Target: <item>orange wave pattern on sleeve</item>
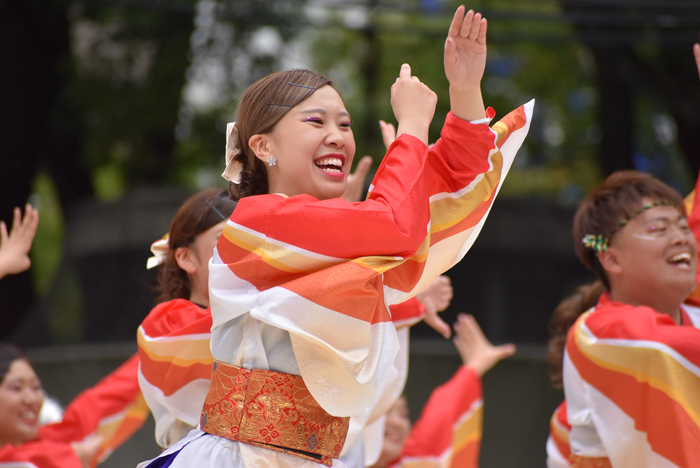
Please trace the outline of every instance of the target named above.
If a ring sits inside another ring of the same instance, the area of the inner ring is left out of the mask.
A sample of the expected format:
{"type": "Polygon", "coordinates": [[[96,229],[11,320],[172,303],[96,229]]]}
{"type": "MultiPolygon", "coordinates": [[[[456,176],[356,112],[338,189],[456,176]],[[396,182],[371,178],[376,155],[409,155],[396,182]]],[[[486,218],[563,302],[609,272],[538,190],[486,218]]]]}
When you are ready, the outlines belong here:
{"type": "Polygon", "coordinates": [[[405,444],[401,458],[391,467],[411,468],[415,467],[458,468],[476,468],[478,463],[483,422],[483,395],[480,379],[472,369],[462,366],[448,382],[435,389],[431,395],[405,444]]]}
{"type": "Polygon", "coordinates": [[[635,421],[635,429],[647,433],[647,439],[653,451],[682,467],[691,467],[700,457],[700,427],[696,407],[700,393],[700,378],[696,375],[691,377],[681,363],[668,354],[653,348],[644,348],[642,341],[636,348],[613,350],[607,348],[605,355],[617,350],[619,355],[607,360],[595,349],[594,339],[582,328],[589,313],[580,318],[568,339],[567,348],[570,358],[582,378],[603,394],[635,421]],[[653,366],[648,366],[652,361],[665,362],[667,372],[661,377],[653,366]]]}
{"type": "Polygon", "coordinates": [[[564,458],[568,460],[571,454],[569,438],[570,436],[571,427],[568,423],[566,415],[566,401],[564,401],[554,412],[550,421],[550,434],[560,453],[564,458]]]}
{"type": "Polygon", "coordinates": [[[170,342],[178,345],[176,349],[177,354],[162,355],[156,353],[154,349],[157,344],[147,340],[141,327],[138,334],[139,356],[141,363],[141,372],[148,382],[162,391],[168,397],[189,383],[197,379],[209,379],[211,375],[211,368],[213,361],[209,348],[209,339],[189,340],[183,338],[180,342],[170,342]],[[203,346],[207,351],[208,357],[203,358],[200,351],[203,346]]]}

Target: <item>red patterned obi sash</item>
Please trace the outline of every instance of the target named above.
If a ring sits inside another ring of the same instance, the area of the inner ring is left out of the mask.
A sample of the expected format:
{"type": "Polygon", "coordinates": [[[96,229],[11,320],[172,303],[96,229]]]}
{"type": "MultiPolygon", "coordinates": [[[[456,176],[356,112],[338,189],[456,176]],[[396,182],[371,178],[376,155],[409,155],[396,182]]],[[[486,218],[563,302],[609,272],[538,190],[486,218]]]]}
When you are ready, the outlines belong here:
{"type": "Polygon", "coordinates": [[[584,457],[577,455],[572,454],[570,457],[570,461],[572,465],[572,468],[612,468],[612,465],[607,457],[598,457],[594,458],[590,457],[584,457]]]}
{"type": "Polygon", "coordinates": [[[330,466],[333,458],[338,458],[342,449],[348,432],[349,418],[334,417],[327,413],[312,397],[300,376],[257,369],[250,370],[215,361],[213,366],[211,384],[201,414],[201,430],[210,434],[287,453],[330,466]]]}

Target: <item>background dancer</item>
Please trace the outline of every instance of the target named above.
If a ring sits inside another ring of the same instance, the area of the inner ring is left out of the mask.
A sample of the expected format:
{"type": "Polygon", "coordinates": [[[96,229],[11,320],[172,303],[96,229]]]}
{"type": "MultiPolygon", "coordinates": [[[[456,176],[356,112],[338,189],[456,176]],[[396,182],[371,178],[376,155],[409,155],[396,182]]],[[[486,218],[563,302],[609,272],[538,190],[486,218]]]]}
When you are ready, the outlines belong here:
{"type": "Polygon", "coordinates": [[[120,445],[141,427],[149,410],[140,395],[135,379],[138,361],[135,356],[92,387],[84,391],[69,404],[60,422],[39,427],[39,414],[45,399],[40,380],[30,363],[16,347],[0,342],[0,465],[45,468],[83,468],[92,467],[103,461],[120,445]]]}
{"type": "Polygon", "coordinates": [[[197,426],[211,376],[212,359],[209,343],[212,321],[209,308],[208,263],[225,224],[236,206],[225,191],[214,188],[199,192],[188,199],[176,213],[167,235],[152,246],[155,256],[149,259],[149,267],[159,265],[158,279],[159,303],[149,314],[138,329],[138,338],[140,365],[138,374],[139,384],[156,422],[156,441],[162,447],[166,448],[183,438],[190,430],[197,426]]]}
{"type": "Polygon", "coordinates": [[[210,299],[212,307],[212,353],[215,358],[213,378],[200,421],[202,431],[194,431],[147,466],[313,466],[312,462],[342,466],[336,459],[347,432],[347,417],[368,409],[379,396],[397,351],[396,333],[385,304],[402,302],[429,285],[440,273],[458,261],[472,243],[500,185],[503,176],[524,137],[531,107],[520,109],[490,130],[478,89],[485,62],[485,20],[458,8],[446,45],[446,72],[451,84],[452,109],[440,139],[428,156],[427,136],[436,96],[413,76],[406,64],[392,91],[392,103],[399,125],[399,136],[378,171],[368,201],[352,205],[340,199],[354,151],[350,119],[338,94],[323,77],[307,71],[278,72],[254,84],[242,97],[238,114],[239,149],[228,162],[227,175],[236,182],[231,193],[241,200],[223,232],[210,265],[210,299]],[[444,194],[434,205],[429,207],[430,196],[444,194]],[[497,151],[496,140],[513,153],[497,151]]]}
{"type": "Polygon", "coordinates": [[[411,427],[406,399],[402,396],[388,412],[382,453],[379,459],[371,468],[392,468],[416,466],[421,463],[438,468],[469,468],[478,466],[483,416],[483,397],[481,377],[496,364],[515,353],[513,344],[493,346],[484,335],[478,324],[471,315],[459,314],[454,326],[455,333],[454,342],[462,360],[462,365],[450,380],[434,390],[415,425],[411,427]]]}
{"type": "MultiPolygon", "coordinates": [[[[699,456],[700,427],[693,422],[691,408],[697,404],[699,378],[688,374],[700,361],[697,345],[700,333],[693,324],[696,320],[680,305],[696,285],[697,243],[688,225],[682,199],[674,190],[649,175],[628,171],[611,175],[582,203],[574,221],[574,238],[587,241],[575,247],[582,262],[598,274],[606,289],[596,307],[579,318],[568,334],[564,364],[564,384],[567,418],[571,428],[569,440],[571,466],[578,467],[590,463],[618,467],[692,466],[699,456]]],[[[550,453],[551,466],[567,466],[556,464],[557,458],[550,453]]],[[[565,456],[565,446],[557,451],[565,456]]]]}

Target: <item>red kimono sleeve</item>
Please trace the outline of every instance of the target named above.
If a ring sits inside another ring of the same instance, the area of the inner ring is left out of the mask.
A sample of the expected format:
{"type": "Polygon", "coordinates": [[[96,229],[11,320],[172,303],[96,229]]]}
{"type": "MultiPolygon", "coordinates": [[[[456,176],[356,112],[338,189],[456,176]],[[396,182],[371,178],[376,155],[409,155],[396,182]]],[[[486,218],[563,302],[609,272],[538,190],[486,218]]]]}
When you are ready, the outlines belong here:
{"type": "Polygon", "coordinates": [[[9,444],[0,448],[0,466],[8,466],[12,468],[83,468],[82,463],[69,443],[38,439],[18,446],[13,446],[9,444]]]}
{"type": "Polygon", "coordinates": [[[471,367],[462,366],[450,380],[433,391],[430,398],[424,407],[406,442],[400,460],[394,466],[399,467],[403,465],[410,466],[421,460],[437,462],[439,467],[469,468],[478,466],[483,416],[483,398],[481,380],[471,367]]]}
{"type": "MultiPolygon", "coordinates": [[[[684,200],[688,217],[688,224],[696,239],[700,244],[700,176],[698,177],[695,188],[684,200]]],[[[697,284],[696,287],[686,299],[685,302],[696,307],[700,307],[700,269],[698,269],[696,280],[697,284]]]]}
{"type": "Polygon", "coordinates": [[[392,320],[397,329],[407,326],[411,326],[419,322],[425,317],[426,312],[425,308],[417,299],[413,298],[402,303],[393,305],[389,308],[392,320]]]}
{"type": "Polygon", "coordinates": [[[148,416],[149,412],[138,385],[138,356],[134,355],[117,369],[99,382],[95,386],[84,391],[68,405],[61,422],[40,427],[40,439],[66,443],[83,440],[94,434],[100,434],[104,439],[102,446],[93,463],[101,461],[124,442],[143,425],[148,416]]]}

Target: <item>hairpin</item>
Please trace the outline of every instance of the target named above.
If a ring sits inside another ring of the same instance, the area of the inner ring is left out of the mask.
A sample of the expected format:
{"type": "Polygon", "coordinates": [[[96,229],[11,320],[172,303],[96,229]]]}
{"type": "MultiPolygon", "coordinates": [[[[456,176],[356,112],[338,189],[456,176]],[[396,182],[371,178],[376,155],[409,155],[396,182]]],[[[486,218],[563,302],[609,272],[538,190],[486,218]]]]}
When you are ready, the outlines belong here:
{"type": "Polygon", "coordinates": [[[597,254],[601,252],[606,252],[608,248],[608,238],[602,235],[587,234],[583,237],[582,241],[585,247],[589,248],[597,254]]]}
{"type": "Polygon", "coordinates": [[[317,90],[319,88],[315,87],[308,86],[297,84],[293,84],[295,83],[288,82],[287,84],[291,86],[294,86],[309,89],[317,90]]]}
{"type": "Polygon", "coordinates": [[[208,205],[224,220],[228,220],[227,219],[209,200],[205,200],[208,205]]]}

